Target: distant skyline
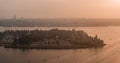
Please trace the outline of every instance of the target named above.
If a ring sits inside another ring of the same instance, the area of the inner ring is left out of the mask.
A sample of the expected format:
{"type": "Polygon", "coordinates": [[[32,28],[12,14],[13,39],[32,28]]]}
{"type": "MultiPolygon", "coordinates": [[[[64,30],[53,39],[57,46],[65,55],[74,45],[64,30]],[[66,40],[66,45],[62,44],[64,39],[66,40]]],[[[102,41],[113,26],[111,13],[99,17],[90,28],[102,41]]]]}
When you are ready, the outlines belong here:
{"type": "Polygon", "coordinates": [[[0,0],[0,18],[12,18],[15,14],[19,19],[20,17],[27,18],[120,18],[120,0],[0,0]]]}

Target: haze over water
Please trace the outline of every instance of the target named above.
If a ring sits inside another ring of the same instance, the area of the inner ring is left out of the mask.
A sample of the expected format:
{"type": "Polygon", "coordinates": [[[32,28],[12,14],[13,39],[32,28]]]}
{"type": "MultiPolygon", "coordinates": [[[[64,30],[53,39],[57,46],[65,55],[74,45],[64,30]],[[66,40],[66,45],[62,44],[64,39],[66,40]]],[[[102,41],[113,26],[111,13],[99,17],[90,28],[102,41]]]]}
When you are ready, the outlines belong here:
{"type": "MultiPolygon", "coordinates": [[[[65,50],[67,49],[59,50],[53,50],[55,49],[49,50],[33,49],[25,50],[17,49],[13,49],[0,47],[0,62],[3,63],[81,63],[79,62],[84,63],[119,63],[120,61],[120,38],[119,40],[120,36],[120,27],[114,27],[111,26],[107,27],[58,27],[58,30],[59,29],[63,29],[67,30],[70,29],[83,30],[89,34],[89,35],[94,36],[97,34],[99,38],[104,40],[104,41],[107,45],[105,47],[96,49],[92,48],[93,49],[71,49],[65,50]]],[[[32,30],[35,29],[42,29],[47,30],[52,29],[50,26],[50,28],[45,27],[42,27],[38,28],[28,28],[32,30]]],[[[4,30],[9,29],[11,28],[4,27],[0,27],[1,31],[4,30]]],[[[17,29],[29,29],[27,28],[19,28],[15,27],[17,28],[13,28],[14,30],[17,29]]],[[[57,28],[57,27],[53,27],[53,28],[57,28]]]]}

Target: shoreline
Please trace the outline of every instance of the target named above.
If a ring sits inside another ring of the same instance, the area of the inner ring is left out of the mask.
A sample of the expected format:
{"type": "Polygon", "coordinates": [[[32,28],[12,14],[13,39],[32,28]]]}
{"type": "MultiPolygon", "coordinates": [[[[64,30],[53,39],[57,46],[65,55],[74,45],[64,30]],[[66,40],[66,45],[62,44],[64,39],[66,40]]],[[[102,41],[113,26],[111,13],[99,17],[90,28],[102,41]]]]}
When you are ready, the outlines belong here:
{"type": "Polygon", "coordinates": [[[102,44],[104,45],[94,46],[18,46],[6,45],[2,46],[5,48],[12,48],[25,49],[79,49],[92,48],[98,48],[103,47],[108,44],[102,44]]]}

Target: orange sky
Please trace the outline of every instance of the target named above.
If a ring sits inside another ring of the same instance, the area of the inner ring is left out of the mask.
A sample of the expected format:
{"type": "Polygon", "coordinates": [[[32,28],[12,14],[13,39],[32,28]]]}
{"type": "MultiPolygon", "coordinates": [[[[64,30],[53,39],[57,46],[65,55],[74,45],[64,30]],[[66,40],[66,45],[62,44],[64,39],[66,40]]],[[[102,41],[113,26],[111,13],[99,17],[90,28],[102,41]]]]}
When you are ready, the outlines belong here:
{"type": "Polygon", "coordinates": [[[0,0],[0,18],[11,18],[15,13],[18,17],[31,18],[120,18],[120,0],[0,0]]]}

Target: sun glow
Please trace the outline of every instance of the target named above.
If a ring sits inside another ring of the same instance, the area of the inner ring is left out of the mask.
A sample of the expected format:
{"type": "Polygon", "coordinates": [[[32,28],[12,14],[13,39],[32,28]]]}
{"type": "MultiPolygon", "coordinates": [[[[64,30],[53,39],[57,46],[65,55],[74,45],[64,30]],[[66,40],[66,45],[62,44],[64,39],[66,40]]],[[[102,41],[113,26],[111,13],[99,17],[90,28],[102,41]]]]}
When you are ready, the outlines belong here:
{"type": "Polygon", "coordinates": [[[119,4],[120,6],[120,0],[111,0],[112,3],[119,4]]]}

